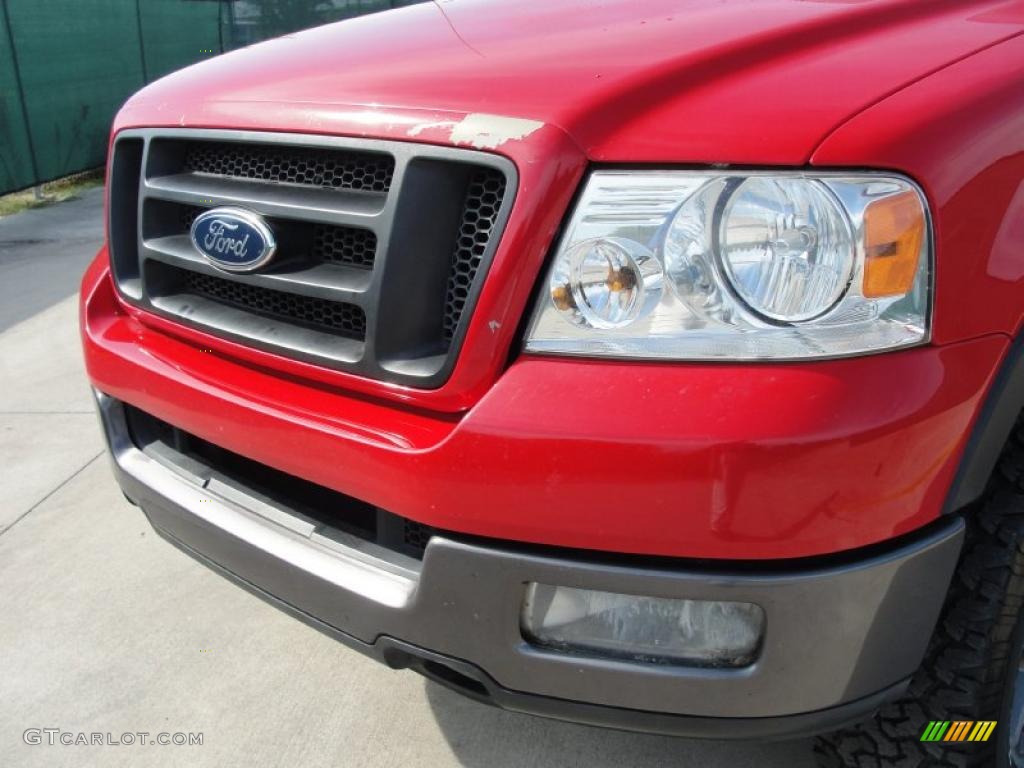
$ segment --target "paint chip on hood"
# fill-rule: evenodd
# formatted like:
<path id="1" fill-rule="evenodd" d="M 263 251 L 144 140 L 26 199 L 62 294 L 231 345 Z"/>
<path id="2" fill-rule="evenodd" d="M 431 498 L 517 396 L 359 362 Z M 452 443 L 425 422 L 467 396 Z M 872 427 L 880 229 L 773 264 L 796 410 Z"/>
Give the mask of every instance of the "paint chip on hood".
<path id="1" fill-rule="evenodd" d="M 468 145 L 478 149 L 495 149 L 509 141 L 523 139 L 542 127 L 543 123 L 539 121 L 481 113 L 471 113 L 458 122 L 448 121 L 419 125 L 409 130 L 408 135 L 415 137 L 425 130 L 433 128 L 449 128 L 449 139 L 453 144 Z"/>

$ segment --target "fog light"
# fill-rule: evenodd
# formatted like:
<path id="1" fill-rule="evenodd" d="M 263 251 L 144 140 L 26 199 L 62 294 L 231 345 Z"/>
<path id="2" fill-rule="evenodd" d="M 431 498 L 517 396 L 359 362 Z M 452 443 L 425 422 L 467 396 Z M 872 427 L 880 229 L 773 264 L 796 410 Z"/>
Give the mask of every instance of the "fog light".
<path id="1" fill-rule="evenodd" d="M 739 667 L 749 665 L 757 657 L 763 635 L 765 619 L 763 609 L 752 603 L 690 600 L 637 596 L 532 583 L 528 585 L 521 618 L 521 630 L 525 639 L 537 646 L 568 652 L 647 663 Z"/>

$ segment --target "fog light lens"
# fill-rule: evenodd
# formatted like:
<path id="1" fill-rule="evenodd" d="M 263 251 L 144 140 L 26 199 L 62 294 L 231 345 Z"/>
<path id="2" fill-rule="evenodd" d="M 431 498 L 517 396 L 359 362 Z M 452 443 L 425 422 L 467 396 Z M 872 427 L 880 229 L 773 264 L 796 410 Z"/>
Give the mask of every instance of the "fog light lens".
<path id="1" fill-rule="evenodd" d="M 647 663 L 732 667 L 748 666 L 757 656 L 763 636 L 765 619 L 763 609 L 751 603 L 659 598 L 629 595 L 531 583 L 528 587 L 521 618 L 521 630 L 525 639 L 537 646 L 563 651 Z"/>

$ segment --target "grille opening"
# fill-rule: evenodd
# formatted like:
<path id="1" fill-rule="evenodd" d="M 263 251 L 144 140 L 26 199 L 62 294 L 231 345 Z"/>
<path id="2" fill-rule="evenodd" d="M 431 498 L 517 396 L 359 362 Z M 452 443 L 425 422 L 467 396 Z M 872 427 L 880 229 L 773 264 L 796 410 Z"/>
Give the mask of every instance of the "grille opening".
<path id="1" fill-rule="evenodd" d="M 359 340 L 365 339 L 366 320 L 364 311 L 356 305 L 332 301 L 275 290 L 179 268 L 167 267 L 169 271 L 175 272 L 179 281 L 178 290 L 182 293 L 196 295 L 212 301 L 266 317 Z"/>
<path id="2" fill-rule="evenodd" d="M 202 480 L 219 476 L 242 488 L 253 491 L 289 513 L 294 513 L 317 523 L 323 534 L 329 536 L 332 529 L 421 561 L 430 537 L 440 531 L 408 520 L 355 498 L 278 470 L 215 445 L 128 404 L 124 405 L 129 432 L 136 447 L 161 461 L 168 461 Z M 393 532 L 403 530 L 407 522 L 422 529 L 414 536 L 395 536 Z M 424 536 L 423 531 L 431 531 L 429 536 Z"/>
<path id="3" fill-rule="evenodd" d="M 377 245 L 376 235 L 369 230 L 318 224 L 313 228 L 313 244 L 310 252 L 314 259 L 321 262 L 343 264 L 368 269 L 373 267 Z"/>
<path id="4" fill-rule="evenodd" d="M 437 374 L 447 362 L 450 350 L 457 345 L 461 318 L 479 290 L 479 270 L 495 249 L 494 235 L 505 201 L 506 177 L 500 170 L 469 163 L 453 163 L 417 157 L 405 169 L 402 190 L 395 209 L 395 218 L 405 225 L 392 231 L 388 246 L 379 302 L 381 314 L 397 321 L 381 325 L 377 330 L 376 351 L 382 367 L 399 375 L 427 377 Z"/>
<path id="5" fill-rule="evenodd" d="M 168 206 L 176 210 L 177 228 L 182 232 L 187 233 L 191 231 L 191 228 L 196 218 L 208 209 L 196 206 L 171 204 Z"/>
<path id="6" fill-rule="evenodd" d="M 409 519 L 404 519 L 403 524 L 403 535 L 402 540 L 405 545 L 417 551 L 421 551 L 425 549 L 428 542 L 437 531 L 431 527 Z"/>
<path id="7" fill-rule="evenodd" d="M 489 694 L 486 688 L 482 683 L 444 664 L 428 659 L 421 661 L 420 668 L 423 674 L 439 683 L 460 691 L 473 698 L 488 698 Z"/>
<path id="8" fill-rule="evenodd" d="M 490 242 L 505 193 L 506 182 L 504 175 L 495 169 L 481 168 L 474 171 L 467 186 L 446 292 L 444 322 L 444 339 L 450 344 L 468 300 L 478 270 Z"/>
<path id="9" fill-rule="evenodd" d="M 137 299 L 142 295 L 139 260 L 138 231 L 139 224 L 137 215 L 144 144 L 141 139 L 119 139 L 114 148 L 108 183 L 110 192 L 108 229 L 109 233 L 109 250 L 114 276 L 121 290 L 130 297 Z"/>
<path id="10" fill-rule="evenodd" d="M 193 141 L 184 143 L 180 171 L 209 175 L 332 189 L 386 193 L 390 188 L 394 172 L 395 161 L 390 155 L 378 152 L 368 152 L 282 145 L 246 144 L 232 142 Z"/>
<path id="11" fill-rule="evenodd" d="M 273 218 L 266 219 L 278 241 L 278 253 L 268 271 L 319 264 L 338 265 L 366 270 L 372 270 L 376 258 L 377 236 L 373 231 L 360 228 Z M 153 227 L 147 226 L 148 234 L 155 232 L 162 234 L 189 234 L 196 218 L 210 208 L 157 201 L 152 201 L 157 210 L 150 218 L 154 221 Z M 173 222 L 173 231 L 165 222 Z"/>

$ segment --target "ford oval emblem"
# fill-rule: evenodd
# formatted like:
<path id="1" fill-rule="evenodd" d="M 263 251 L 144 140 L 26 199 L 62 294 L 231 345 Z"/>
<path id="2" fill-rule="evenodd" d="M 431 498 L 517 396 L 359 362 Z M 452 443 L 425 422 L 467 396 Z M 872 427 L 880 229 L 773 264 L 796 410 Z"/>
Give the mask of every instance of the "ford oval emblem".
<path id="1" fill-rule="evenodd" d="M 267 264 L 273 258 L 277 247 L 273 232 L 261 216 L 245 209 L 230 207 L 218 207 L 204 212 L 193 221 L 190 234 L 193 245 L 214 267 L 231 272 L 252 272 Z"/>

